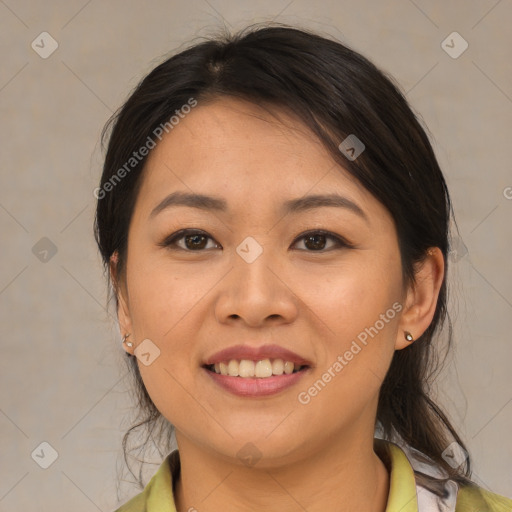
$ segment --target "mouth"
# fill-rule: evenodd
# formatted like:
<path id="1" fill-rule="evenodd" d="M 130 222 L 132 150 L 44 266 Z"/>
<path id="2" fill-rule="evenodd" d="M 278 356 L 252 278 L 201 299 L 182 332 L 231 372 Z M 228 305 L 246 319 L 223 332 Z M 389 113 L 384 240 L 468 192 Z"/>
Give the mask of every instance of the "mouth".
<path id="1" fill-rule="evenodd" d="M 215 363 L 201 365 L 202 369 L 215 385 L 233 395 L 247 399 L 266 399 L 280 394 L 298 384 L 306 375 L 312 371 L 310 365 L 295 363 L 277 358 L 275 359 L 264 359 L 254 360 L 244 359 L 240 360 L 232 359 Z"/>
<path id="2" fill-rule="evenodd" d="M 219 375 L 249 379 L 250 378 L 262 379 L 293 374 L 305 371 L 311 367 L 309 365 L 296 363 L 278 358 L 272 359 L 253 360 L 245 359 L 240 360 L 232 359 L 213 364 L 206 364 L 202 367 L 211 372 Z"/>

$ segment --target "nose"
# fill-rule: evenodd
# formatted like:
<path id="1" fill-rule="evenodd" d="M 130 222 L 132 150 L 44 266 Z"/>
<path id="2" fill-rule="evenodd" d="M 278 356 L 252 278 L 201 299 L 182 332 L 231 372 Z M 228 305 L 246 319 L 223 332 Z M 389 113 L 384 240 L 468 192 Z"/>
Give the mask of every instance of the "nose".
<path id="1" fill-rule="evenodd" d="M 215 316 L 220 323 L 226 323 L 241 322 L 250 327 L 262 327 L 266 325 L 274 326 L 293 322 L 297 316 L 299 299 L 293 292 L 293 283 L 288 282 L 284 269 L 279 267 L 265 250 L 255 261 L 248 263 L 236 253 L 234 257 L 234 268 L 228 273 L 223 281 L 215 306 Z"/>

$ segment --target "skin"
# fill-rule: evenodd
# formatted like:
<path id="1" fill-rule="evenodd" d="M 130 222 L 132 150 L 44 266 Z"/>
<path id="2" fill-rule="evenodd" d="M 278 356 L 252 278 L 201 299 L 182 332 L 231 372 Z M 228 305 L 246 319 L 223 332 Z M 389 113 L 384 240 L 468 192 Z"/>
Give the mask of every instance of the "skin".
<path id="1" fill-rule="evenodd" d="M 137 360 L 144 383 L 157 408 L 175 427 L 182 468 L 174 493 L 178 512 L 191 508 L 211 512 L 230 510 L 247 511 L 385 511 L 389 489 L 389 471 L 374 450 L 373 439 L 379 390 L 395 350 L 407 348 L 404 330 L 418 338 L 432 321 L 443 276 L 443 255 L 434 247 L 417 271 L 416 283 L 403 283 L 397 235 L 392 217 L 383 205 L 338 165 L 310 132 L 293 117 L 280 111 L 280 121 L 258 106 L 238 100 L 224 98 L 195 108 L 150 152 L 129 230 L 126 272 L 118 281 L 120 332 L 129 334 L 134 347 L 122 346 L 132 353 L 144 339 L 150 339 L 161 353 L 148 367 Z M 241 398 L 216 386 L 200 366 L 207 356 L 239 342 L 256 346 L 275 342 L 314 362 L 312 369 L 296 385 L 268 398 Z M 307 405 L 299 403 L 297 393 L 308 390 L 366 328 L 373 325 L 397 301 L 403 308 Z M 283 201 L 308 195 L 335 192 L 350 199 L 364 211 L 367 221 L 349 209 L 327 207 L 284 216 L 278 211 Z M 167 195 L 177 190 L 220 196 L 228 202 L 229 212 L 208 211 L 182 206 L 168 208 L 149 220 L 150 211 Z M 327 238 L 317 248 L 300 234 L 322 228 L 347 239 L 356 247 L 337 247 L 334 240 Z M 185 227 L 206 232 L 203 244 L 181 238 L 173 248 L 158 245 L 168 236 Z M 235 249 L 249 235 L 263 247 L 263 253 L 251 264 L 240 257 Z M 245 464 L 237 454 L 247 443 L 262 456 L 254 465 Z M 112 277 L 116 283 L 116 254 L 111 263 Z"/>

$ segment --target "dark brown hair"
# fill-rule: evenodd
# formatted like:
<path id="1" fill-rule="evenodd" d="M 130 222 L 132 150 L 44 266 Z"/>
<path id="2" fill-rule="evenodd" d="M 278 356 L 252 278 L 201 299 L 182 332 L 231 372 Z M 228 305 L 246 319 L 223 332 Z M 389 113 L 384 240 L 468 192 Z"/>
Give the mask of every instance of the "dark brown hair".
<path id="1" fill-rule="evenodd" d="M 380 391 L 376 421 L 388 438 L 398 434 L 403 441 L 429 457 L 459 483 L 470 485 L 470 459 L 455 469 L 444 460 L 442 453 L 453 440 L 464 448 L 464 444 L 446 416 L 430 396 L 431 380 L 440 367 L 439 335 L 444 325 L 448 324 L 447 348 L 451 346 L 452 328 L 447 312 L 447 274 L 450 218 L 453 213 L 446 184 L 427 135 L 397 85 L 365 57 L 339 42 L 309 31 L 279 24 L 249 27 L 235 34 L 223 33 L 190 46 L 162 62 L 145 77 L 105 127 L 102 136 L 103 143 L 110 134 L 100 186 L 102 191 L 118 171 L 161 125 L 193 97 L 200 105 L 225 96 L 241 98 L 278 112 L 285 109 L 291 112 L 318 137 L 335 159 L 388 209 L 394 220 L 398 235 L 404 282 L 414 282 L 415 267 L 423 261 L 429 247 L 439 247 L 445 258 L 445 279 L 441 287 L 433 321 L 423 335 L 407 348 L 396 351 Z M 109 280 L 109 258 L 118 251 L 117 280 L 122 281 L 125 261 L 128 231 L 145 161 L 144 157 L 98 198 L 95 222 L 95 236 Z M 145 428 L 147 436 L 138 449 L 143 451 L 148 440 L 153 439 L 164 451 L 168 451 L 173 427 L 163 418 L 150 399 L 140 375 L 135 357 L 126 360 L 134 378 L 140 415 L 139 420 L 124 436 L 123 445 L 126 462 L 128 436 L 136 429 Z M 365 144 L 365 149 L 356 160 L 347 159 L 338 146 L 351 133 Z M 138 484 L 144 485 L 139 471 Z M 115 288 L 113 295 L 118 302 Z"/>

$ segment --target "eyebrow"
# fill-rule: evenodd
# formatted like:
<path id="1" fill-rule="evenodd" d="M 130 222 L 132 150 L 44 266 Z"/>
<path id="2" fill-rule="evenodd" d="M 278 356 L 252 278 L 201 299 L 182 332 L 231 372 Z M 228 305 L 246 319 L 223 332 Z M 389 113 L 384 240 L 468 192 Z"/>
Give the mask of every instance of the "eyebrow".
<path id="1" fill-rule="evenodd" d="M 369 221 L 367 216 L 360 206 L 351 200 L 343 196 L 336 194 L 324 194 L 320 195 L 310 195 L 295 199 L 285 201 L 280 209 L 283 215 L 294 213 L 298 213 L 322 207 L 334 207 L 343 208 L 353 212 L 362 218 L 367 222 Z M 177 191 L 170 194 L 154 207 L 149 216 L 150 220 L 164 210 L 173 207 L 184 206 L 204 210 L 224 212 L 228 212 L 228 204 L 223 198 L 210 196 L 200 194 Z"/>

